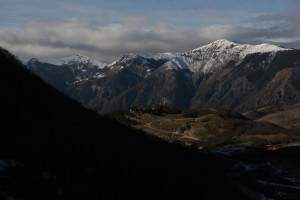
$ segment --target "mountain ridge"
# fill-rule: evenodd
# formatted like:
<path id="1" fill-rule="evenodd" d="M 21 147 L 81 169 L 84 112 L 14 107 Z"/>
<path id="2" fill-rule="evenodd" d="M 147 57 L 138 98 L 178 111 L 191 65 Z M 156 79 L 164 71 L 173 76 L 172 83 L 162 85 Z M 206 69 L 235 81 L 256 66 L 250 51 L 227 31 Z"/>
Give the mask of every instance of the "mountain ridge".
<path id="1" fill-rule="evenodd" d="M 300 50 L 289 49 L 269 44 L 260 44 L 256 45 L 242 44 L 235 43 L 227 40 L 221 39 L 187 52 L 181 53 L 161 53 L 153 54 L 149 53 L 133 54 L 128 54 L 102 68 L 91 72 L 92 76 L 87 76 L 72 82 L 71 86 L 67 89 L 72 96 L 89 108 L 96 110 L 101 113 L 105 113 L 115 111 L 118 109 L 125 110 L 133 106 L 146 106 L 166 104 L 171 107 L 177 107 L 181 109 L 187 109 L 194 108 L 198 106 L 214 106 L 218 107 L 222 106 L 244 112 L 253 109 L 273 103 L 277 104 L 280 102 L 295 103 L 300 100 L 298 93 L 297 80 L 291 82 L 283 81 L 280 88 L 289 88 L 284 97 L 274 94 L 279 91 L 271 84 L 274 77 L 276 81 L 275 75 L 285 68 L 289 67 L 295 69 L 300 66 Z M 264 91 L 268 91 L 269 97 L 266 96 Z M 291 86 L 283 86 L 287 84 L 291 84 Z M 247 100 L 246 96 L 252 97 Z M 297 70 L 292 70 L 295 74 Z M 39 68 L 43 68 L 42 64 Z"/>

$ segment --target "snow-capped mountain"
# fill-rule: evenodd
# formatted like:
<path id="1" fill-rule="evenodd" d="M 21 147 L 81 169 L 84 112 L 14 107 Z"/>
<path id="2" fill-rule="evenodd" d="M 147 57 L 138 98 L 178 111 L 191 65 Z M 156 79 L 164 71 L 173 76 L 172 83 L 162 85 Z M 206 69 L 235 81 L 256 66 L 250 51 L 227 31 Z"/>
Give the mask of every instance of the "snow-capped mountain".
<path id="1" fill-rule="evenodd" d="M 186 52 L 170 53 L 152 53 L 128 54 L 109 64 L 96 67 L 89 58 L 78 56 L 68 58 L 57 67 L 60 68 L 64 66 L 72 72 L 70 76 L 73 76 L 71 90 L 75 98 L 85 105 L 102 113 L 127 109 L 132 106 L 148 106 L 160 104 L 186 109 L 201 106 L 217 106 L 228 107 L 242 111 L 270 104 L 278 104 L 282 102 L 294 103 L 300 100 L 300 82 L 298 76 L 300 65 L 300 51 L 298 50 L 284 48 L 270 44 L 263 44 L 253 45 L 236 43 L 222 39 Z M 61 78 L 66 80 L 65 76 Z"/>
<path id="2" fill-rule="evenodd" d="M 214 70 L 219 70 L 223 66 L 225 66 L 231 62 L 240 63 L 243 59 L 249 55 L 254 54 L 258 54 L 273 53 L 269 55 L 271 60 L 273 58 L 274 54 L 280 51 L 284 51 L 291 50 L 268 44 L 251 45 L 247 44 L 238 44 L 227 40 L 221 39 L 204 46 L 198 48 L 191 51 L 180 54 L 180 57 L 190 66 L 190 70 L 195 72 L 199 71 L 203 73 L 208 73 L 216 71 Z"/>
<path id="3" fill-rule="evenodd" d="M 150 59 L 159 60 L 164 60 L 168 61 L 166 69 L 187 69 L 193 72 L 198 72 L 206 74 L 213 72 L 220 69 L 220 67 L 224 66 L 231 62 L 240 63 L 243 59 L 249 55 L 256 54 L 267 54 L 271 53 L 269 61 L 270 63 L 276 53 L 282 51 L 288 51 L 292 49 L 283 48 L 275 45 L 269 44 L 249 45 L 251 44 L 240 44 L 229 41 L 224 39 L 221 39 L 189 51 L 181 53 L 180 52 L 176 53 L 152 53 L 130 54 L 123 56 L 119 61 L 115 61 L 108 66 L 114 66 L 118 63 L 122 63 L 125 64 L 139 57 L 145 59 L 145 62 Z"/>
<path id="4" fill-rule="evenodd" d="M 77 65 L 83 67 L 81 68 L 88 67 L 92 67 L 96 66 L 101 69 L 102 68 L 106 66 L 107 64 L 103 62 L 96 60 L 84 55 L 83 55 L 78 54 L 74 55 L 60 59 L 60 61 L 54 64 L 59 65 Z"/>
<path id="5" fill-rule="evenodd" d="M 29 60 L 27 64 L 28 69 L 32 71 L 49 83 L 63 92 L 69 94 L 69 88 L 73 87 L 76 82 L 102 77 L 103 75 L 102 71 L 106 64 L 97 60 L 81 55 L 68 56 L 70 57 L 63 58 L 59 61 L 55 63 L 48 63 L 42 62 L 35 58 Z"/>

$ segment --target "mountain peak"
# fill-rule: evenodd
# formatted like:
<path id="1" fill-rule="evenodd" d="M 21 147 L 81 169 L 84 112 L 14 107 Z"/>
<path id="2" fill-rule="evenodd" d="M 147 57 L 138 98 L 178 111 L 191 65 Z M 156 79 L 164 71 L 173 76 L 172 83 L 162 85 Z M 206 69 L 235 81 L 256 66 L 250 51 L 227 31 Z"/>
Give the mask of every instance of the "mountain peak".
<path id="1" fill-rule="evenodd" d="M 269 60 L 272 60 L 277 52 L 291 50 L 284 48 L 271 44 L 266 44 L 266 43 L 254 45 L 248 44 L 241 44 L 237 43 L 224 39 L 220 39 L 183 54 L 184 59 L 190 64 L 192 71 L 200 71 L 206 73 L 213 72 L 220 69 L 228 63 L 233 62 L 239 63 L 243 61 L 243 59 L 252 54 L 270 54 Z M 190 59 L 192 58 L 198 58 L 196 59 Z"/>
<path id="2" fill-rule="evenodd" d="M 96 60 L 84 55 L 78 54 L 77 54 L 67 57 L 61 59 L 59 63 L 56 64 L 63 65 L 68 65 L 77 64 L 84 65 L 88 65 L 99 66 L 97 67 L 102 68 L 107 64 L 100 61 Z"/>
<path id="3" fill-rule="evenodd" d="M 76 54 L 74 55 L 72 55 L 61 59 L 62 63 L 68 64 L 70 62 L 88 62 L 92 59 L 89 57 L 84 55 Z"/>
<path id="4" fill-rule="evenodd" d="M 249 54 L 258 53 L 264 53 L 282 51 L 287 50 L 291 50 L 289 49 L 280 47 L 273 44 L 264 43 L 255 45 L 247 44 L 241 44 L 237 43 L 224 39 L 219 39 L 208 44 L 192 50 L 192 52 L 212 50 L 225 51 L 225 52 L 229 50 L 230 49 L 237 53 Z"/>
<path id="5" fill-rule="evenodd" d="M 222 45 L 226 45 L 231 44 L 229 45 L 233 44 L 237 44 L 233 42 L 226 39 L 220 39 L 218 40 L 217 40 L 209 44 Z"/>
<path id="6" fill-rule="evenodd" d="M 34 63 L 41 62 L 36 58 L 33 58 L 29 59 L 27 63 L 29 64 L 30 63 Z"/>
<path id="7" fill-rule="evenodd" d="M 224 39 L 221 39 L 214 41 L 208 44 L 197 48 L 193 50 L 192 51 L 192 52 L 199 51 L 207 49 L 212 49 L 210 48 L 216 49 L 223 48 L 227 49 L 225 48 L 230 48 L 238 45 L 238 44 L 228 40 Z"/>

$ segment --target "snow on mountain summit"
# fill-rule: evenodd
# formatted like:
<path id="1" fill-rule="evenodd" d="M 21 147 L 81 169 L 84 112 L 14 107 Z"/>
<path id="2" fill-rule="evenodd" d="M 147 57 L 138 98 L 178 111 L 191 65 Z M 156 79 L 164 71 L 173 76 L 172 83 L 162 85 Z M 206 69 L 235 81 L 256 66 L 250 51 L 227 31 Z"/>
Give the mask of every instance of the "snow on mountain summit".
<path id="1" fill-rule="evenodd" d="M 180 70 L 187 69 L 193 72 L 200 72 L 205 74 L 209 73 L 214 72 L 221 69 L 231 62 L 233 62 L 237 64 L 243 61 L 245 57 L 251 54 L 263 54 L 267 53 L 270 57 L 268 60 L 271 62 L 275 54 L 279 51 L 291 50 L 274 45 L 270 44 L 260 44 L 256 45 L 246 44 L 240 44 L 224 39 L 220 39 L 195 49 L 182 53 L 172 53 L 168 52 L 164 53 L 130 53 L 125 55 L 120 59 L 109 64 L 108 67 L 118 71 L 117 69 L 121 70 L 122 69 L 127 66 L 131 66 L 133 62 L 139 60 L 139 64 L 147 68 L 148 64 L 151 59 L 158 61 L 163 62 L 165 61 L 165 65 L 166 69 Z"/>
<path id="2" fill-rule="evenodd" d="M 205 74 L 217 72 L 230 64 L 237 66 L 249 55 L 254 54 L 264 54 L 266 61 L 261 67 L 268 67 L 275 57 L 277 52 L 291 50 L 274 45 L 265 43 L 256 45 L 236 43 L 225 39 L 220 39 L 195 49 L 182 53 L 178 52 L 173 53 L 169 52 L 163 53 L 150 52 L 130 53 L 125 55 L 108 65 L 104 63 L 86 56 L 78 54 L 60 59 L 60 61 L 56 63 L 49 63 L 59 66 L 67 67 L 74 75 L 75 79 L 79 81 L 97 77 L 102 78 L 108 74 L 113 74 L 118 73 L 129 67 L 134 69 L 135 71 L 139 71 L 139 75 L 144 76 L 144 74 L 149 74 L 161 66 L 163 69 L 180 71 L 183 70 L 198 74 Z M 30 66 L 34 66 L 34 63 L 39 61 L 33 58 Z"/>
<path id="3" fill-rule="evenodd" d="M 192 52 L 202 51 L 206 51 L 210 50 L 210 51 L 214 50 L 216 52 L 224 52 L 228 51 L 238 53 L 245 54 L 264 53 L 281 51 L 290 50 L 290 49 L 283 48 L 275 45 L 265 43 L 256 45 L 246 44 L 240 44 L 224 39 L 220 39 L 208 44 L 192 50 Z"/>
<path id="4" fill-rule="evenodd" d="M 99 66 L 97 67 L 102 68 L 107 65 L 106 64 L 106 63 L 101 62 L 97 60 L 90 58 L 90 57 L 78 54 L 76 55 L 75 55 L 63 58 L 56 64 L 63 65 L 74 65 L 74 64 L 78 65 L 95 66 Z"/>
<path id="5" fill-rule="evenodd" d="M 197 48 L 193 50 L 192 51 L 192 52 L 203 51 L 209 49 L 226 49 L 234 47 L 238 45 L 238 44 L 224 39 L 220 39 L 208 44 Z"/>
<path id="6" fill-rule="evenodd" d="M 233 62 L 238 63 L 242 61 L 247 55 L 253 54 L 257 54 L 270 53 L 271 58 L 274 57 L 274 53 L 276 53 L 279 51 L 291 50 L 289 49 L 282 48 L 275 45 L 269 44 L 262 44 L 256 45 L 244 44 L 240 44 L 223 39 L 218 40 L 185 53 L 182 53 L 181 56 L 190 66 L 191 71 L 199 71 L 204 73 L 208 73 L 213 72 L 220 69 L 220 67 L 225 66 L 229 63 L 233 61 Z"/>
<path id="7" fill-rule="evenodd" d="M 78 55 L 74 55 L 60 59 L 60 61 L 54 64 L 61 67 L 63 67 L 72 73 L 72 77 L 73 76 L 75 81 L 73 82 L 77 82 L 92 79 L 96 77 L 103 77 L 102 71 L 106 64 L 97 60 L 91 58 L 83 55 L 77 54 Z"/>
<path id="8" fill-rule="evenodd" d="M 258 53 L 264 53 L 273 52 L 282 51 L 291 50 L 289 49 L 280 47 L 275 45 L 264 43 L 265 44 L 253 45 L 244 45 L 246 48 L 245 52 L 249 54 Z"/>

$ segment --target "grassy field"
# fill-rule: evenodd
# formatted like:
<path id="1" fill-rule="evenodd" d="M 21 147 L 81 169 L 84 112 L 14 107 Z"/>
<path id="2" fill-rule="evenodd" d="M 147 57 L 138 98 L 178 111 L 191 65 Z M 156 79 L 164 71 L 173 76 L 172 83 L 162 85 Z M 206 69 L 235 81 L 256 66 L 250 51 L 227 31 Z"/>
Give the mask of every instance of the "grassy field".
<path id="1" fill-rule="evenodd" d="M 243 143 L 258 146 L 282 145 L 282 146 L 297 142 L 299 141 L 300 135 L 298 130 L 291 127 L 285 127 L 279 126 L 266 120 L 252 120 L 238 113 L 231 112 L 227 110 L 207 109 L 200 109 L 182 113 L 180 112 L 177 113 L 163 112 L 164 111 L 156 112 L 138 109 L 140 110 L 132 110 L 128 113 L 124 113 L 119 120 L 129 122 L 131 126 L 143 130 L 147 133 L 169 141 L 170 142 L 178 142 L 190 146 L 192 145 L 198 148 L 212 148 L 232 144 L 239 144 Z"/>
<path id="2" fill-rule="evenodd" d="M 257 120 L 260 121 L 264 121 L 276 124 L 282 127 L 296 129 L 300 130 L 300 104 L 298 104 L 294 105 L 281 107 L 281 109 L 280 110 L 276 110 L 272 112 L 266 112 L 266 114 L 262 117 Z M 262 109 L 261 108 L 261 112 L 263 112 L 266 110 Z"/>

